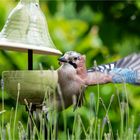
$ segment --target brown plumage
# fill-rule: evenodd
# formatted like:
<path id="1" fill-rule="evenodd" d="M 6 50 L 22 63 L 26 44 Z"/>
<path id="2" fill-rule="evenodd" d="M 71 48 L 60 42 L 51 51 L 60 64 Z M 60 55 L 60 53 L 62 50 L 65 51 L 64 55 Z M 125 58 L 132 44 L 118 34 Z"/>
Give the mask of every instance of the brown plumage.
<path id="1" fill-rule="evenodd" d="M 75 102 L 75 107 L 76 107 L 82 104 L 84 96 L 84 92 L 87 86 L 94 85 L 98 84 L 98 83 L 102 84 L 110 82 L 112 78 L 110 75 L 104 73 L 98 72 L 88 72 L 86 68 L 86 59 L 85 55 L 80 55 L 82 54 L 72 51 L 68 51 L 70 52 L 67 52 L 60 58 L 59 59 L 61 65 L 59 69 L 58 70 L 58 74 L 59 80 L 58 80 L 62 97 L 62 98 L 58 97 L 57 103 L 58 109 L 62 109 L 62 103 L 61 99 L 63 98 L 64 104 L 65 109 L 66 108 L 73 104 L 73 99 L 76 98 Z"/>

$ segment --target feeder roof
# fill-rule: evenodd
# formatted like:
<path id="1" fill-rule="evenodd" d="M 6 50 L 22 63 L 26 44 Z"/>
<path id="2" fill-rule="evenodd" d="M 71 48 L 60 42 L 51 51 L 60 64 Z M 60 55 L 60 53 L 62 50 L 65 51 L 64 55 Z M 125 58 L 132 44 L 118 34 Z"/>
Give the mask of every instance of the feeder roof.
<path id="1" fill-rule="evenodd" d="M 0 48 L 5 49 L 25 52 L 29 50 L 33 50 L 34 53 L 43 54 L 58 55 L 62 53 L 54 46 L 54 45 L 52 41 L 48 30 L 47 23 L 43 14 L 39 6 L 39 3 L 36 3 L 32 1 L 26 2 L 20 1 L 17 6 L 13 9 L 8 18 L 1 32 L 0 33 Z"/>
<path id="2" fill-rule="evenodd" d="M 4 49 L 5 50 L 19 51 L 23 52 L 27 52 L 29 50 L 33 50 L 34 53 L 39 54 L 44 54 L 57 55 L 62 54 L 60 51 L 54 48 L 51 48 L 43 46 L 37 46 L 28 44 L 20 43 L 13 42 L 3 41 L 0 40 L 0 48 Z"/>

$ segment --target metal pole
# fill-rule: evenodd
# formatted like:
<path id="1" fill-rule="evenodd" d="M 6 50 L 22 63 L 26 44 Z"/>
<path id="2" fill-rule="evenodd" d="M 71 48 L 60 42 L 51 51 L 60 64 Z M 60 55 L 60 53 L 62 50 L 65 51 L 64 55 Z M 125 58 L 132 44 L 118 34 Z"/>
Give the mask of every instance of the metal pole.
<path id="1" fill-rule="evenodd" d="M 34 110 L 32 106 L 31 107 L 29 111 L 27 107 L 26 108 L 27 112 L 28 110 L 29 116 L 28 129 L 28 139 L 30 139 L 32 135 L 33 131 L 33 120 L 32 122 L 33 112 Z M 30 50 L 29 48 L 28 53 L 28 70 L 33 70 L 33 50 Z"/>
<path id="2" fill-rule="evenodd" d="M 33 70 L 33 50 L 30 50 L 29 48 L 28 53 L 28 70 Z"/>

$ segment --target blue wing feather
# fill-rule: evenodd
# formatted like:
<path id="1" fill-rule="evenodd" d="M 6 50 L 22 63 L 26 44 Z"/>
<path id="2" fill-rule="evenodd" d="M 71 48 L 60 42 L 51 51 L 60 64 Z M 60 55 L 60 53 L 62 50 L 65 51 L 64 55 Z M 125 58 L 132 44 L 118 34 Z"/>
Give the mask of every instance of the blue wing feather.
<path id="1" fill-rule="evenodd" d="M 140 84 L 140 54 L 134 54 L 130 55 L 122 59 L 112 63 L 101 65 L 94 67 L 91 68 L 87 71 L 89 72 L 93 72 L 97 71 L 102 73 L 106 73 L 112 75 L 112 81 L 115 83 L 122 83 L 126 82 L 124 83 L 136 84 Z"/>
<path id="2" fill-rule="evenodd" d="M 109 72 L 109 74 L 113 75 L 112 80 L 114 83 L 124 83 L 137 84 L 137 72 L 133 70 L 126 68 L 116 68 L 114 69 Z"/>

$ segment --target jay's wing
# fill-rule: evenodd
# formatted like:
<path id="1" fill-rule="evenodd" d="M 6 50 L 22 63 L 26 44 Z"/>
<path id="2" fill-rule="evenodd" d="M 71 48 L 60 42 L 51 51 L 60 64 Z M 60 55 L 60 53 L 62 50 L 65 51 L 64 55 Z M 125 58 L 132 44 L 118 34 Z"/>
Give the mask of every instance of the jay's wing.
<path id="1" fill-rule="evenodd" d="M 98 72 L 104 73 L 110 75 L 112 75 L 112 82 L 117 83 L 124 83 L 122 82 L 133 84 L 140 84 L 140 54 L 134 54 L 130 55 L 122 59 L 112 63 L 102 65 L 96 66 L 98 67 L 93 67 L 88 70 L 88 73 L 97 71 Z"/>

